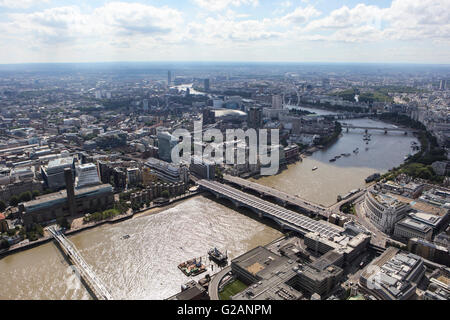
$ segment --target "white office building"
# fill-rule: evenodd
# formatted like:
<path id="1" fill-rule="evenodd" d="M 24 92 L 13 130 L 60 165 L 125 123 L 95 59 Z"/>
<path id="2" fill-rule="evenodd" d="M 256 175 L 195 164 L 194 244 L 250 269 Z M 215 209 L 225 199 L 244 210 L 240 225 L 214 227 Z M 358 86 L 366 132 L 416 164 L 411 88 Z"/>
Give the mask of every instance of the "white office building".
<path id="1" fill-rule="evenodd" d="M 365 196 L 364 207 L 366 215 L 375 226 L 384 233 L 391 234 L 393 233 L 395 224 L 405 217 L 406 213 L 410 208 L 408 204 L 401 202 L 392 196 L 384 193 L 373 191 L 368 191 Z"/>

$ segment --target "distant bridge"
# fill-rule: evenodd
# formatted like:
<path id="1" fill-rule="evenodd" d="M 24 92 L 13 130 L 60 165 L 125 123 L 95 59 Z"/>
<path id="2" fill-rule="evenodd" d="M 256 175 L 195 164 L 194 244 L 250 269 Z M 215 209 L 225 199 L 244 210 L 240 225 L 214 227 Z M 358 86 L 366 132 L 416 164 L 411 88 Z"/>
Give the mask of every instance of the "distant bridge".
<path id="1" fill-rule="evenodd" d="M 96 275 L 89 265 L 85 261 L 74 245 L 58 230 L 54 227 L 47 227 L 47 229 L 73 263 L 77 265 L 79 270 L 80 274 L 94 294 L 98 300 L 113 300 L 112 296 L 106 288 L 106 287 L 102 282 Z"/>
<path id="2" fill-rule="evenodd" d="M 336 114 L 329 114 L 319 115 L 326 118 L 332 118 L 340 120 L 351 119 L 356 119 L 369 117 L 374 115 L 370 113 L 338 113 Z"/>
<path id="3" fill-rule="evenodd" d="M 316 232 L 327 237 L 331 237 L 338 236 L 344 229 L 323 221 L 318 221 L 303 215 L 249 194 L 227 185 L 214 181 L 201 179 L 197 183 L 201 188 L 210 192 L 218 198 L 223 198 L 228 199 L 237 207 L 244 207 L 248 208 L 257 214 L 260 218 L 265 217 L 269 218 L 276 222 L 283 229 L 295 231 L 303 235 L 309 232 Z"/>
<path id="4" fill-rule="evenodd" d="M 372 130 L 378 130 L 383 131 L 386 133 L 389 131 L 405 132 L 405 133 L 409 132 L 413 132 L 414 131 L 408 128 L 395 128 L 377 127 L 361 126 L 357 126 L 346 124 L 342 124 L 341 126 L 342 128 L 351 129 L 362 129 L 367 131 Z"/>

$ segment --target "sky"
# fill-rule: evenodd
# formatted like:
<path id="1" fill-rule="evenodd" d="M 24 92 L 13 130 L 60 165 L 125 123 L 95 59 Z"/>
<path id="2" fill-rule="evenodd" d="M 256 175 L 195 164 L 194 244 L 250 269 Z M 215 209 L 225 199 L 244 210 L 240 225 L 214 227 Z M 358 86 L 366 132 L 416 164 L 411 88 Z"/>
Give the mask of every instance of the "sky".
<path id="1" fill-rule="evenodd" d="M 145 0 L 117 1 L 95 0 L 0 0 L 0 63 L 59 62 L 157 61 L 237 61 L 272 62 L 351 62 L 384 63 L 421 63 L 450 64 L 450 0 L 204 0 Z"/>

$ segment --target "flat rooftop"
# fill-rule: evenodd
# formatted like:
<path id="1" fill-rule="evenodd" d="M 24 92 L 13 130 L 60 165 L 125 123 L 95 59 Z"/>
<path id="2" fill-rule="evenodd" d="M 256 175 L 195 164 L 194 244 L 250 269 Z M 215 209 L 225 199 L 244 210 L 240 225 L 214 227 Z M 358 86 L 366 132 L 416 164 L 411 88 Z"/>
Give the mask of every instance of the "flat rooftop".
<path id="1" fill-rule="evenodd" d="M 433 229 L 430 226 L 423 223 L 407 217 L 399 222 L 398 221 L 398 225 L 406 227 L 423 233 L 427 233 Z"/>
<path id="2" fill-rule="evenodd" d="M 403 202 L 408 203 L 411 208 L 415 210 L 440 216 L 444 216 L 448 211 L 448 209 L 433 205 L 429 203 L 422 201 L 418 200 L 421 198 L 415 200 L 410 198 L 399 195 L 391 195 L 394 197 Z"/>
<path id="3" fill-rule="evenodd" d="M 246 253 L 232 260 L 232 263 L 237 265 L 241 268 L 254 275 L 262 279 L 272 277 L 272 271 L 281 265 L 285 264 L 288 259 L 281 256 L 273 252 L 262 246 L 259 246 Z"/>

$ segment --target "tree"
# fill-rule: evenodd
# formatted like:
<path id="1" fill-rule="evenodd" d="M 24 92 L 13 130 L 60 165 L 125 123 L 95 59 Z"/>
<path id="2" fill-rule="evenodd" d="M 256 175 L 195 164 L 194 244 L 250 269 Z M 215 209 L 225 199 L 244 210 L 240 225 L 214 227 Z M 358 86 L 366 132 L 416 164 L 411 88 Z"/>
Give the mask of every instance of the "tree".
<path id="1" fill-rule="evenodd" d="M 0 242 L 0 249 L 8 249 L 10 246 L 8 241 L 4 239 L 1 239 Z"/>
<path id="2" fill-rule="evenodd" d="M 0 200 L 0 211 L 4 211 L 6 209 L 6 205 L 5 202 Z"/>
<path id="3" fill-rule="evenodd" d="M 69 229 L 71 228 L 71 226 L 68 221 L 66 217 L 59 217 L 56 221 L 58 225 L 62 228 Z"/>
<path id="4" fill-rule="evenodd" d="M 22 193 L 19 195 L 19 202 L 26 202 L 32 200 L 32 196 L 33 197 L 31 192 L 29 191 Z"/>
<path id="5" fill-rule="evenodd" d="M 165 190 L 161 192 L 161 196 L 168 199 L 170 196 L 170 194 L 168 190 Z"/>
<path id="6" fill-rule="evenodd" d="M 139 211 L 140 207 L 140 204 L 136 202 L 135 201 L 132 205 L 132 210 L 135 211 Z"/>
<path id="7" fill-rule="evenodd" d="M 35 198 L 39 196 L 40 194 L 39 190 L 33 190 L 32 194 L 33 196 L 33 198 Z"/>
<path id="8" fill-rule="evenodd" d="M 17 206 L 19 202 L 19 198 L 15 195 L 11 197 L 9 201 L 10 206 Z"/>

